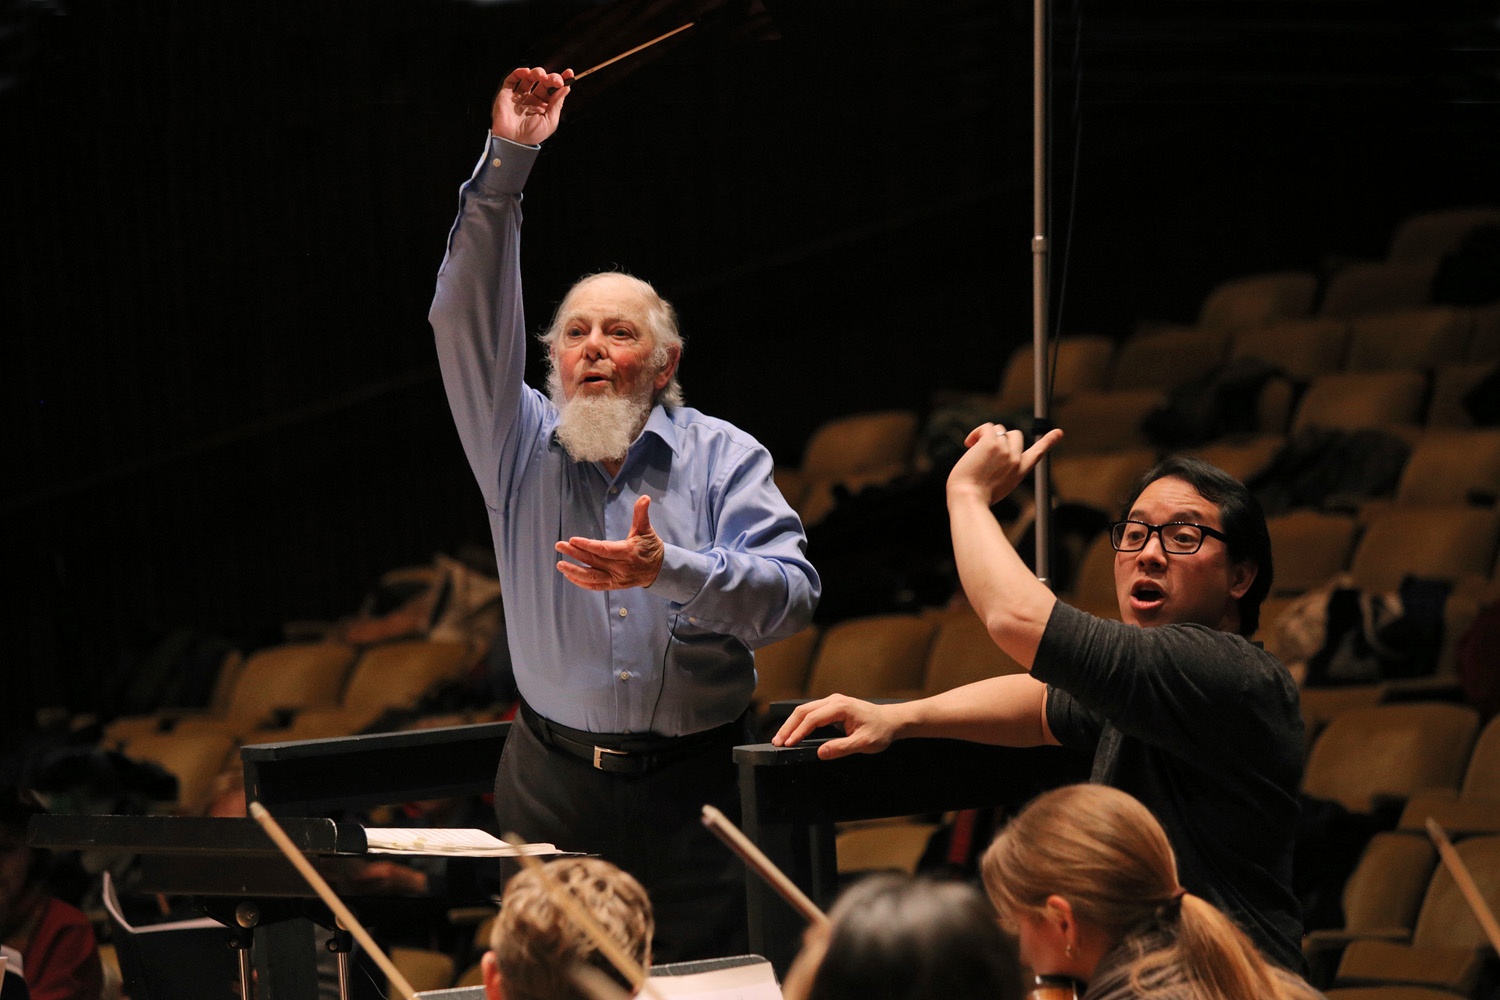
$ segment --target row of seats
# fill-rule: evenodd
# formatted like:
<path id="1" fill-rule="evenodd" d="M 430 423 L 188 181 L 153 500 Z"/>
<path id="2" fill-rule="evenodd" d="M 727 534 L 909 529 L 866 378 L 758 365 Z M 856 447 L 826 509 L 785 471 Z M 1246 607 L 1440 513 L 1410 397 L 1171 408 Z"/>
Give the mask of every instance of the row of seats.
<path id="1" fill-rule="evenodd" d="M 459 680 L 474 666 L 474 652 L 464 643 L 411 639 L 362 648 L 340 642 L 287 643 L 259 650 L 241 661 L 230 661 L 221 673 L 215 708 L 200 712 L 163 711 L 150 715 L 119 718 L 106 726 L 100 745 L 135 759 L 156 762 L 179 778 L 179 801 L 166 807 L 182 813 L 200 813 L 209 801 L 215 776 L 238 763 L 238 748 L 245 743 L 309 739 L 352 735 L 366 728 L 387 711 L 416 705 L 422 696 L 443 683 Z"/>
<path id="2" fill-rule="evenodd" d="M 1240 433 L 1258 434 L 1272 443 L 1314 428 L 1338 431 L 1365 429 L 1473 428 L 1475 423 L 1466 399 L 1480 382 L 1497 370 L 1498 361 L 1462 361 L 1439 365 L 1430 371 L 1412 368 L 1360 371 L 1335 371 L 1313 376 L 1303 389 L 1286 379 L 1271 377 L 1257 390 L 1248 424 Z M 1052 418 L 1067 434 L 1056 453 L 1060 455 L 1101 452 L 1124 448 L 1147 447 L 1153 444 L 1148 418 L 1169 406 L 1169 397 L 1162 389 L 1086 391 L 1056 402 Z M 1222 436 L 1209 434 L 1202 439 L 1211 441 Z"/>
<path id="3" fill-rule="evenodd" d="M 875 615 L 850 619 L 822 628 L 815 625 L 756 651 L 756 703 L 762 710 L 775 701 L 821 697 L 838 692 L 862 698 L 910 698 L 926 696 L 984 678 L 1022 671 L 1022 667 L 995 645 L 982 621 L 968 607 L 915 614 Z"/>
<path id="4" fill-rule="evenodd" d="M 1316 983 L 1335 986 L 1328 996 L 1355 996 L 1344 991 L 1384 984 L 1418 985 L 1471 997 L 1479 982 L 1486 941 L 1478 921 L 1460 895 L 1450 871 L 1434 868 L 1437 858 L 1425 832 L 1430 819 L 1457 843 L 1457 851 L 1491 908 L 1500 904 L 1500 717 L 1480 729 L 1477 713 L 1464 706 L 1432 702 L 1353 709 L 1333 719 L 1312 746 L 1304 784 L 1306 794 L 1335 802 L 1356 814 L 1397 807 L 1400 817 L 1393 830 L 1377 833 L 1366 845 L 1342 892 L 1344 926 L 1335 930 L 1313 930 L 1303 943 Z"/>
<path id="5" fill-rule="evenodd" d="M 1378 833 L 1365 850 L 1343 893 L 1346 924 L 1340 929 L 1312 931 L 1303 942 L 1314 980 L 1331 980 L 1334 986 L 1324 991 L 1329 1000 L 1446 1000 L 1480 996 L 1486 962 L 1492 962 L 1489 941 L 1450 869 L 1437 863 L 1437 854 L 1425 835 L 1412 832 Z M 1488 835 L 1458 841 L 1454 852 L 1492 909 L 1500 905 L 1500 836 Z"/>
<path id="6" fill-rule="evenodd" d="M 1070 335 L 1058 339 L 1053 354 L 1052 399 L 1058 403 L 1089 392 L 1114 391 L 1169 390 L 1207 375 L 1229 362 L 1263 361 L 1281 368 L 1286 374 L 1303 382 L 1336 371 L 1373 371 L 1408 368 L 1429 369 L 1448 363 L 1500 361 L 1500 311 L 1493 306 L 1478 308 L 1424 306 L 1345 319 L 1290 316 L 1248 328 L 1169 327 L 1135 333 L 1118 344 L 1100 335 Z M 1011 352 L 994 405 L 1002 412 L 1029 408 L 1033 398 L 1033 350 L 1028 344 Z"/>
<path id="7" fill-rule="evenodd" d="M 1500 362 L 1500 304 L 1469 308 L 1433 304 L 1430 292 L 1440 261 L 1480 227 L 1495 226 L 1500 207 L 1414 215 L 1397 228 L 1385 261 L 1347 263 L 1334 271 L 1322 291 L 1314 273 L 1285 272 L 1251 275 L 1224 282 L 1208 293 L 1193 325 L 1143 324 L 1119 344 L 1098 336 L 1068 336 L 1058 341 L 1052 361 L 1052 417 L 1070 433 L 1059 453 L 1093 452 L 1148 443 L 1144 423 L 1175 389 L 1216 375 L 1248 377 L 1257 361 L 1282 373 L 1260 388 L 1256 417 L 1262 434 L 1294 433 L 1308 427 L 1343 428 L 1388 425 L 1468 426 L 1471 422 L 1462 402 L 1464 394 Z M 1026 345 L 1013 352 L 994 403 L 996 412 L 1030 411 L 1033 393 L 1033 350 Z"/>
<path id="8" fill-rule="evenodd" d="M 1487 206 L 1416 213 L 1394 229 L 1385 261 L 1347 263 L 1336 269 L 1320 295 L 1320 278 L 1311 272 L 1277 272 L 1233 278 L 1208 291 L 1193 325 L 1144 324 L 1120 344 L 1100 335 L 1072 335 L 1057 340 L 1048 365 L 1053 421 L 1070 433 L 1058 455 L 1102 451 L 1147 444 L 1139 425 L 1169 391 L 1238 362 L 1261 361 L 1279 368 L 1287 378 L 1269 385 L 1260 402 L 1260 430 L 1277 435 L 1312 425 L 1335 427 L 1392 425 L 1468 426 L 1462 397 L 1500 361 L 1500 304 L 1467 309 L 1430 303 L 1431 282 L 1442 258 L 1457 251 L 1475 230 L 1500 224 L 1500 207 Z M 918 467 L 919 416 L 912 410 L 892 410 L 856 414 L 828 421 L 813 431 L 796 466 L 783 461 L 775 472 L 779 488 L 808 525 L 818 522 L 833 507 L 835 486 L 854 492 Z M 994 396 L 961 398 L 997 416 L 1033 412 L 1034 354 L 1029 343 L 1012 351 Z M 1321 380 L 1305 400 L 1297 401 L 1296 387 Z M 1405 376 L 1364 379 L 1355 376 L 1402 371 Z"/>

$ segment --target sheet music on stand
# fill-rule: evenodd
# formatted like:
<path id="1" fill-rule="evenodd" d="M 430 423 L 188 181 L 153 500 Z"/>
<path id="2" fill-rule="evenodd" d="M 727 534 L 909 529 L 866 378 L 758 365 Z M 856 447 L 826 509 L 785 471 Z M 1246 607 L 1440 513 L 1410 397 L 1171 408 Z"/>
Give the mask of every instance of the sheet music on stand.
<path id="1" fill-rule="evenodd" d="M 678 976 L 652 976 L 650 980 L 653 989 L 662 997 L 698 1000 L 781 1000 L 782 994 L 769 962 Z"/>
<path id="2" fill-rule="evenodd" d="M 366 828 L 367 853 L 377 854 L 500 858 L 526 856 L 555 856 L 565 854 L 552 844 L 531 843 L 518 846 L 510 844 L 482 830 L 466 828 Z"/>

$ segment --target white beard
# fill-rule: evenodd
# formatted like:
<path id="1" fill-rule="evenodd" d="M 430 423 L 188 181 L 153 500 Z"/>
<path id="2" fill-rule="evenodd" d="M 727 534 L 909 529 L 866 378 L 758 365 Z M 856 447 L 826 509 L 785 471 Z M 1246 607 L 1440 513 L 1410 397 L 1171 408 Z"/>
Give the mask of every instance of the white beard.
<path id="1" fill-rule="evenodd" d="M 648 418 L 652 406 L 649 396 L 643 399 L 612 395 L 596 396 L 579 395 L 568 401 L 557 402 L 560 416 L 556 434 L 571 458 L 580 462 L 601 462 L 622 460 Z"/>

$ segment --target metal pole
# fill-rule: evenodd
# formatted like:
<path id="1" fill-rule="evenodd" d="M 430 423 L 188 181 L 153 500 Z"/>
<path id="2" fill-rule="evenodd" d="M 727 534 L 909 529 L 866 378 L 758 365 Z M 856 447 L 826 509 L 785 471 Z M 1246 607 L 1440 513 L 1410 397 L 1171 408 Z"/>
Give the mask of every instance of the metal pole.
<path id="1" fill-rule="evenodd" d="M 1033 51 L 1033 235 L 1031 244 L 1033 264 L 1033 439 L 1050 429 L 1048 386 L 1048 321 L 1049 301 L 1046 120 L 1047 116 L 1047 41 L 1046 0 L 1034 0 Z M 1034 468 L 1035 515 L 1034 528 L 1036 574 L 1044 584 L 1051 587 L 1051 529 L 1052 515 L 1049 456 L 1044 455 Z"/>

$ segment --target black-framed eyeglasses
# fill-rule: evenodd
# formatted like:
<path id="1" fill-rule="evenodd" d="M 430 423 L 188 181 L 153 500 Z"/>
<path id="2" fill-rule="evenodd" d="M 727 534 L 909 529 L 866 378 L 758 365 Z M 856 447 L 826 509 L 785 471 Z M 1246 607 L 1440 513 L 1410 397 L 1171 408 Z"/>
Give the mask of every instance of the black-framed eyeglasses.
<path id="1" fill-rule="evenodd" d="M 1223 532 L 1205 525 L 1185 522 L 1172 522 L 1156 525 L 1130 519 L 1109 524 L 1111 542 L 1115 550 L 1122 552 L 1135 552 L 1143 549 L 1153 533 L 1158 535 L 1163 549 L 1167 554 L 1184 555 L 1196 553 L 1201 547 L 1205 537 L 1213 537 L 1227 543 L 1229 539 Z"/>

